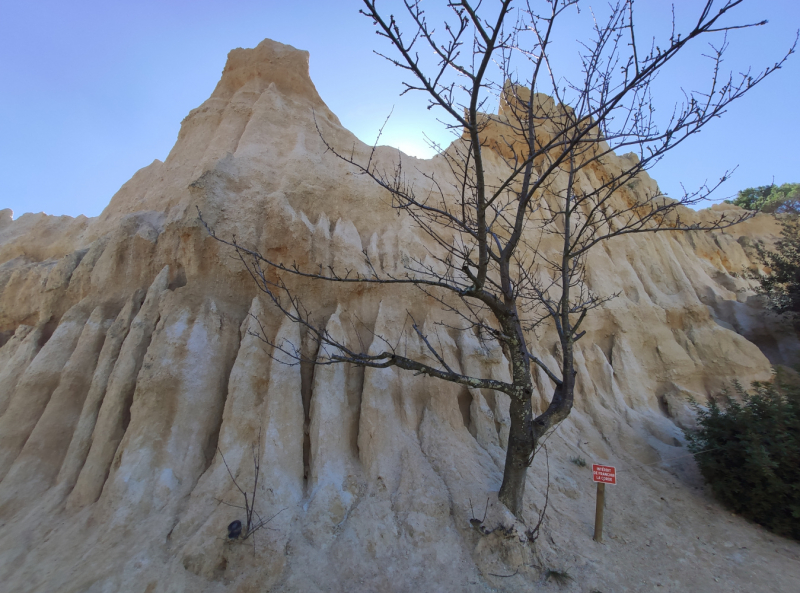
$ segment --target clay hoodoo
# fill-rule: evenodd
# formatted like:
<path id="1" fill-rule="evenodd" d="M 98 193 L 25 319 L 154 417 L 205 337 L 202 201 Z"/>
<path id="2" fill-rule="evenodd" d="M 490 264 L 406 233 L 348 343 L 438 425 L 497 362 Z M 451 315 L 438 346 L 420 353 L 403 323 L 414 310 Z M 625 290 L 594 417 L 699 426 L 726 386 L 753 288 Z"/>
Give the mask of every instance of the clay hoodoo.
<path id="1" fill-rule="evenodd" d="M 768 318 L 741 272 L 752 266 L 747 238 L 777 236 L 777 224 L 767 215 L 722 232 L 618 238 L 591 253 L 589 284 L 595 292 L 621 295 L 593 314 L 579 349 L 576 409 L 548 441 L 551 488 L 545 529 L 535 544 L 496 500 L 508 434 L 508 400 L 500 394 L 463 388 L 390 369 L 294 365 L 253 335 L 257 318 L 269 338 L 309 351 L 305 335 L 261 296 L 240 263 L 198 224 L 197 207 L 217 232 L 299 265 L 360 269 L 364 250 L 386 273 L 399 270 L 410 255 L 424 258 L 427 239 L 408 221 L 395 215 L 378 187 L 324 150 L 317 124 L 329 142 L 366 157 L 368 151 L 326 107 L 308 76 L 308 53 L 266 39 L 253 50 L 234 49 L 213 95 L 185 118 L 173 151 L 133 175 L 97 219 L 0 214 L 0 580 L 9 591 L 346 591 L 524 591 L 541 582 L 540 566 L 569 570 L 575 591 L 590 582 L 597 590 L 638 590 L 655 578 L 677 590 L 730 591 L 770 582 L 773 591 L 791 591 L 799 576 L 796 544 L 773 545 L 761 530 L 716 508 L 702 491 L 680 430 L 692 422 L 688 398 L 702 400 L 738 379 L 744 383 L 770 378 L 770 363 L 788 363 L 800 347 L 792 333 Z M 408 309 L 438 337 L 452 367 L 501 378 L 509 369 L 501 351 L 433 326 L 437 309 L 417 292 L 353 291 L 311 282 L 295 286 L 314 318 L 342 341 L 370 339 L 355 320 L 419 353 L 419 340 L 403 323 Z M 574 456 L 625 468 L 607 514 L 607 546 L 591 542 L 593 491 L 588 470 L 568 461 Z M 242 516 L 241 499 L 228 470 L 243 488 L 253 488 L 253 444 L 262 469 L 255 502 L 264 517 L 277 514 L 249 547 L 226 541 L 226 525 Z M 446 174 L 442 157 L 419 161 L 384 146 L 375 156 L 387 168 L 402 157 L 411 183 L 423 184 L 426 173 Z M 539 456 L 529 474 L 525 521 L 534 524 L 546 492 L 545 457 Z M 541 358 L 557 357 L 553 336 L 546 332 L 531 341 Z M 470 502 L 481 516 L 488 496 L 487 536 L 471 528 Z M 631 199 L 656 185 L 646 174 L 629 189 Z M 536 406 L 550 397 L 551 383 L 540 375 Z M 605 158 L 601 167 L 619 167 L 624 155 Z M 685 211 L 687 220 L 709 215 Z"/>

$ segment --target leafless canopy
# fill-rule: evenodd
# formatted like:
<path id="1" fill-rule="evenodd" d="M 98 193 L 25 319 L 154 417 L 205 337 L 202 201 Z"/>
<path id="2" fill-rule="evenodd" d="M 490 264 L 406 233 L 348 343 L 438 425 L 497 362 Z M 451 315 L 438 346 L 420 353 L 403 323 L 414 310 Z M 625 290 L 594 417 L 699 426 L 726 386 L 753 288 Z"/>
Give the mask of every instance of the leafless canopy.
<path id="1" fill-rule="evenodd" d="M 594 14 L 579 0 L 452 0 L 445 2 L 448 15 L 439 27 L 430 22 L 421 0 L 402 0 L 392 5 L 404 14 L 401 21 L 377 0 L 364 0 L 364 13 L 391 49 L 379 54 L 406 73 L 405 92 L 422 92 L 457 139 L 447 148 L 437 147 L 448 174 L 420 172 L 426 183 L 412 183 L 400 157 L 393 168 L 380 167 L 375 145 L 367 158 L 330 142 L 321 124 L 317 127 L 327 150 L 373 180 L 391 196 L 392 207 L 408 216 L 429 239 L 427 258 L 410 258 L 401 273 L 387 273 L 364 253 L 367 274 L 341 270 L 305 270 L 227 239 L 260 288 L 286 316 L 301 324 L 328 356 L 312 361 L 318 364 L 348 362 L 368 367 L 393 366 L 468 386 L 502 391 L 511 397 L 511 432 L 501 499 L 516 514 L 521 508 L 525 471 L 543 434 L 567 416 L 572 406 L 575 374 L 572 352 L 587 314 L 615 295 L 596 295 L 586 284 L 587 252 L 598 243 L 618 236 L 669 231 L 706 231 L 726 228 L 747 218 L 747 213 L 720 212 L 715 218 L 698 218 L 684 208 L 705 199 L 729 175 L 673 200 L 662 195 L 654 184 L 642 182 L 643 173 L 785 63 L 794 46 L 773 65 L 757 72 L 728 73 L 721 68 L 731 34 L 766 23 L 734 23 L 735 10 L 744 0 L 708 1 L 698 6 L 697 19 L 686 31 L 677 30 L 674 17 L 668 38 L 646 42 L 637 37 L 635 0 L 620 0 Z M 315 324 L 283 278 L 297 276 L 328 282 L 367 285 L 408 284 L 433 297 L 457 322 L 446 329 L 473 332 L 501 345 L 510 362 L 512 381 L 468 376 L 451 368 L 433 341 L 412 318 L 409 322 L 428 351 L 424 361 L 405 357 L 380 335 L 386 349 L 348 348 Z M 658 119 L 652 105 L 655 75 L 688 51 L 699 50 L 711 66 L 704 90 L 686 92 L 667 118 Z M 554 57 L 554 40 L 563 38 L 578 15 L 592 14 L 593 35 L 576 41 L 580 54 L 580 76 L 569 81 L 560 74 Z M 552 368 L 528 349 L 529 332 L 546 323 L 555 329 L 561 347 L 560 368 Z M 556 386 L 549 407 L 535 419 L 531 411 L 531 365 L 538 365 Z M 302 358 L 299 351 L 274 343 L 297 361 Z M 613 154 L 632 150 L 636 156 L 617 159 Z"/>

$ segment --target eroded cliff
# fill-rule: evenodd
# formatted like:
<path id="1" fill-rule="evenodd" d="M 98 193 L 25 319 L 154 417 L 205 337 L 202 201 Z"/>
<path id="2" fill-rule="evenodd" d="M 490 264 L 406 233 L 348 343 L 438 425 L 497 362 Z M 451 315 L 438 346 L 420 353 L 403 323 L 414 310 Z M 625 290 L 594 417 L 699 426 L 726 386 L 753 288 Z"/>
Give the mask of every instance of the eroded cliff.
<path id="1" fill-rule="evenodd" d="M 767 317 L 742 272 L 755 264 L 748 256 L 748 238 L 775 239 L 775 221 L 765 215 L 723 232 L 617 238 L 591 253 L 588 283 L 597 293 L 621 295 L 592 315 L 579 349 L 576 409 L 549 440 L 549 511 L 537 542 L 496 501 L 509 425 L 506 396 L 451 385 L 390 369 L 294 366 L 252 334 L 263 329 L 269 338 L 308 351 L 310 345 L 298 326 L 283 318 L 258 292 L 237 258 L 208 236 L 197 220 L 198 206 L 216 232 L 303 266 L 364 267 L 363 251 L 386 272 L 397 272 L 410 255 L 424 258 L 425 239 L 408 221 L 397 216 L 375 184 L 326 152 L 316 126 L 329 142 L 367 158 L 369 150 L 327 109 L 308 76 L 308 53 L 266 39 L 256 49 L 233 51 L 213 95 L 185 118 L 172 153 L 137 172 L 96 219 L 0 214 L 0 580 L 14 591 L 333 591 L 522 591 L 543 583 L 544 568 L 568 569 L 574 579 L 564 588 L 639 591 L 660 584 L 672 591 L 762 590 L 768 580 L 776 591 L 790 591 L 800 576 L 798 548 L 716 508 L 702 491 L 679 428 L 692 423 L 687 398 L 703 399 L 738 380 L 769 379 L 771 363 L 792 363 L 799 346 L 793 332 Z M 347 290 L 308 282 L 295 285 L 315 319 L 344 342 L 382 335 L 413 353 L 423 348 L 404 321 L 408 309 L 438 335 L 450 364 L 466 372 L 501 377 L 509 372 L 505 357 L 469 334 L 450 335 L 432 325 L 436 303 L 413 291 Z M 229 469 L 245 489 L 253 486 L 253 444 L 262 469 L 256 501 L 264 516 L 277 514 L 249 547 L 225 541 L 227 524 L 243 515 Z M 606 545 L 591 542 L 594 485 L 587 470 L 569 461 L 575 456 L 619 466 L 621 483 L 609 498 Z M 425 184 L 425 175 L 445 168 L 441 156 L 424 162 L 381 147 L 374 158 L 388 167 L 401 158 L 411 183 Z M 529 475 L 526 524 L 535 524 L 547 490 L 546 458 L 539 454 Z M 555 337 L 545 332 L 532 342 L 539 356 L 553 361 Z M 488 497 L 487 536 L 471 527 L 472 505 L 479 516 Z M 550 397 L 552 385 L 539 375 L 537 406 Z M 646 176 L 630 189 L 632 199 L 656 185 Z M 625 155 L 606 159 L 602 167 L 616 168 Z"/>

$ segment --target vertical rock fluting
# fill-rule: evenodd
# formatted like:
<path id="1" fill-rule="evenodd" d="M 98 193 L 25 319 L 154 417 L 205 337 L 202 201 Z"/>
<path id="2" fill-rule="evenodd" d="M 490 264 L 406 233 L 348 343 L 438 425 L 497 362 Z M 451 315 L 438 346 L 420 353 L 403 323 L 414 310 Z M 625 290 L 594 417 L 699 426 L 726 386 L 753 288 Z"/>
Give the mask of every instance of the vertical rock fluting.
<path id="1" fill-rule="evenodd" d="M 227 391 L 227 397 L 218 442 L 218 449 L 224 454 L 227 464 L 235 475 L 252 463 L 251 447 L 257 442 L 263 412 L 264 400 L 268 391 L 267 381 L 270 375 L 271 361 L 266 344 L 258 337 L 261 333 L 261 323 L 265 321 L 263 308 L 258 297 L 254 297 L 247 315 L 241 324 L 239 348 L 230 375 Z M 228 473 L 218 458 L 213 471 L 219 473 Z"/>
<path id="2" fill-rule="evenodd" d="M 0 417 L 4 414 L 10 402 L 17 384 L 24 371 L 39 351 L 43 337 L 44 326 L 41 324 L 36 327 L 25 325 L 18 326 L 13 337 L 0 350 L 2 357 L 0 361 Z"/>
<path id="3" fill-rule="evenodd" d="M 305 415 L 302 398 L 300 366 L 284 352 L 273 348 L 269 377 L 260 420 L 262 424 L 263 446 L 262 457 L 264 484 L 274 491 L 276 504 L 297 504 L 304 496 L 304 465 L 303 454 Z M 273 343 L 289 352 L 300 348 L 300 327 L 288 319 L 283 319 Z"/>
<path id="4" fill-rule="evenodd" d="M 227 525 L 234 519 L 248 525 L 242 492 L 247 493 L 247 501 L 255 511 L 253 518 L 256 523 L 277 515 L 252 538 L 270 549 L 268 557 L 259 556 L 259 562 L 269 574 L 259 579 L 259 586 L 266 586 L 278 580 L 288 557 L 285 551 L 304 497 L 304 472 L 303 449 L 305 417 L 301 389 L 301 374 L 299 364 L 280 350 L 291 352 L 300 347 L 300 331 L 296 324 L 265 311 L 259 297 L 255 297 L 240 327 L 240 341 L 228 382 L 228 391 L 218 439 L 218 451 L 210 467 L 205 471 L 192 491 L 187 510 L 168 536 L 181 550 L 183 566 L 192 573 L 208 578 L 218 577 L 217 554 L 224 553 L 220 534 L 225 534 Z M 260 466 L 257 486 L 255 480 L 256 463 Z"/>
<path id="5" fill-rule="evenodd" d="M 167 287 L 169 270 L 166 266 L 157 276 L 148 290 L 144 302 L 136 315 L 122 344 L 120 353 L 110 377 L 93 432 L 91 447 L 68 502 L 70 507 L 79 507 L 95 502 L 99 496 L 104 484 L 119 443 L 122 439 L 130 417 L 130 408 L 137 382 L 137 378 L 154 329 L 159 317 L 159 307 L 161 296 Z"/>
<path id="6" fill-rule="evenodd" d="M 135 517 L 158 511 L 190 494 L 200 476 L 210 464 L 215 450 L 226 397 L 229 375 L 239 343 L 239 320 L 234 320 L 209 297 L 194 306 L 188 306 L 174 293 L 168 293 L 162 301 L 160 319 L 144 358 L 130 409 L 130 422 L 117 449 L 103 494 L 106 504 L 125 517 Z M 148 306 L 146 299 L 140 313 Z"/>
<path id="7" fill-rule="evenodd" d="M 68 220 L 30 214 L 13 221 L 0 210 L 0 339 L 0 424 L 0 572 L 0 583 L 14 591 L 184 590 L 414 591 L 528 590 L 538 583 L 524 529 L 496 502 L 509 426 L 507 395 L 470 389 L 395 369 L 361 369 L 329 362 L 335 351 L 310 352 L 314 341 L 257 292 L 237 259 L 207 236 L 196 220 L 196 205 L 219 235 L 257 248 L 286 266 L 368 274 L 364 251 L 377 272 L 403 277 L 414 259 L 435 267 L 435 246 L 407 220 L 397 215 L 371 181 L 327 154 L 319 135 L 390 172 L 401 158 L 408 185 L 423 188 L 449 174 L 441 157 L 425 161 L 361 145 L 324 106 L 307 75 L 307 53 L 266 41 L 254 50 L 235 50 L 211 99 L 187 116 L 171 155 L 139 171 L 115 196 L 101 218 Z M 697 542 L 699 517 L 711 512 L 692 499 L 693 494 L 659 467 L 659 460 L 685 459 L 679 427 L 691 425 L 686 399 L 714 393 L 734 374 L 745 380 L 769 377 L 769 362 L 743 335 L 753 335 L 761 313 L 740 273 L 753 264 L 733 234 L 623 237 L 590 253 L 587 283 L 599 295 L 621 294 L 587 319 L 576 357 L 580 370 L 574 412 L 549 439 L 551 478 L 541 454 L 529 473 L 525 515 L 533 525 L 549 491 L 551 512 L 535 550 L 546 560 L 551 546 L 576 551 L 570 573 L 595 577 L 606 591 L 602 554 L 625 555 L 622 546 L 590 547 L 591 482 L 570 456 L 629 466 L 613 520 L 633 539 L 653 530 Z M 301 305 L 338 341 L 355 347 L 359 338 L 373 354 L 392 347 L 414 359 L 426 356 L 425 346 L 408 322 L 410 312 L 453 369 L 472 375 L 508 379 L 509 365 L 500 348 L 470 332 L 456 332 L 433 300 L 413 291 L 309 282 L 300 284 Z M 243 499 L 228 470 L 265 518 L 282 512 L 244 546 L 227 540 L 226 525 L 243 518 Z M 530 349 L 554 368 L 560 355 L 553 331 L 530 335 Z M 610 155 L 577 182 L 587 189 L 632 157 Z M 552 395 L 553 383 L 536 367 L 535 409 L 542 411 Z M 677 545 L 651 560 L 639 554 L 625 570 L 659 570 Z M 775 225 L 758 217 L 751 235 L 774 235 Z M 658 189 L 646 176 L 626 196 Z M 505 165 L 486 147 L 488 175 Z M 753 550 L 759 545 L 746 526 L 735 532 Z M 260 488 L 251 491 L 259 435 Z M 302 366 L 288 354 L 299 350 L 317 359 Z M 488 508 L 486 521 L 476 531 L 469 522 Z M 766 569 L 752 564 L 750 572 L 766 577 Z M 687 222 L 707 215 L 686 212 Z"/>
<path id="8" fill-rule="evenodd" d="M 509 413 L 510 399 L 505 393 L 488 390 L 469 389 L 471 398 L 470 407 L 470 431 L 481 446 L 490 451 L 499 462 L 504 456 L 503 452 L 507 446 L 510 426 L 510 418 Z M 492 377 L 502 381 L 511 382 L 510 366 L 497 342 L 481 344 L 473 332 L 461 332 L 458 337 L 458 346 L 463 370 L 467 375 L 479 377 Z"/>
<path id="9" fill-rule="evenodd" d="M 358 484 L 357 459 L 353 441 L 358 419 L 358 403 L 350 392 L 347 377 L 350 365 L 330 364 L 331 357 L 337 354 L 335 350 L 323 346 L 318 354 L 319 365 L 315 367 L 310 412 L 309 438 L 310 442 L 308 488 L 310 498 L 309 511 L 310 523 L 316 527 L 307 532 L 317 539 L 326 532 L 320 525 L 335 525 L 342 522 L 355 501 L 356 489 Z M 337 309 L 327 322 L 326 330 L 333 340 L 347 346 L 348 340 L 340 320 L 341 310 Z"/>
<path id="10" fill-rule="evenodd" d="M 14 500 L 20 505 L 24 501 L 29 503 L 49 488 L 56 478 L 80 416 L 82 407 L 89 390 L 98 357 L 105 340 L 107 331 L 112 322 L 108 317 L 110 312 L 103 306 L 96 306 L 86 321 L 75 348 L 61 373 L 60 380 L 45 409 L 19 455 L 5 478 L 16 485 L 10 493 L 0 488 L 0 505 Z"/>
<path id="11" fill-rule="evenodd" d="M 61 379 L 61 373 L 68 361 L 77 343 L 90 312 L 89 306 L 82 301 L 70 309 L 64 316 L 51 337 L 39 352 L 21 376 L 6 411 L 0 419 L 0 480 L 4 477 L 29 437 Z"/>
<path id="12" fill-rule="evenodd" d="M 412 382 L 402 382 L 402 371 L 386 367 L 386 369 L 365 369 L 360 411 L 358 437 L 359 457 L 368 481 L 380 491 L 392 495 L 398 488 L 400 461 L 404 450 L 410 447 L 418 449 L 416 432 L 422 408 L 426 405 L 423 382 L 419 380 Z M 381 302 L 374 328 L 375 337 L 368 352 L 374 356 L 391 348 L 397 348 L 402 355 L 416 357 L 423 355 L 417 335 L 403 323 L 405 313 Z"/>
<path id="13" fill-rule="evenodd" d="M 57 483 L 68 492 L 72 490 L 88 455 L 97 418 L 108 385 L 109 379 L 117 361 L 119 354 L 132 322 L 138 312 L 145 295 L 145 290 L 139 290 L 129 298 L 109 328 L 99 355 L 94 373 L 76 426 L 57 478 Z"/>
<path id="14" fill-rule="evenodd" d="M 201 492 L 213 497 L 222 484 L 227 484 L 226 490 L 231 490 L 237 499 L 236 490 L 230 482 L 229 472 L 243 482 L 242 487 L 250 489 L 254 478 L 254 454 L 261 467 L 259 498 L 261 506 L 266 503 L 283 506 L 294 506 L 303 498 L 304 467 L 303 460 L 304 418 L 299 365 L 279 349 L 284 348 L 291 352 L 300 342 L 299 327 L 286 319 L 278 319 L 280 325 L 275 335 L 265 335 L 271 324 L 264 322 L 271 317 L 265 314 L 260 298 L 255 296 L 240 329 L 240 343 L 228 384 L 227 397 L 217 446 L 224 458 L 217 454 L 212 465 L 203 477 Z M 268 342 L 276 343 L 280 348 L 273 348 Z"/>

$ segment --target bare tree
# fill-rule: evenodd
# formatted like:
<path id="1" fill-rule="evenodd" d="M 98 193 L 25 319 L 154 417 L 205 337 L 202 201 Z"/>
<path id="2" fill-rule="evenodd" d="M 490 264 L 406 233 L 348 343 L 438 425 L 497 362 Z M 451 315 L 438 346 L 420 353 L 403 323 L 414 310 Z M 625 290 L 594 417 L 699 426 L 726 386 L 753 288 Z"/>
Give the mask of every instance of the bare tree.
<path id="1" fill-rule="evenodd" d="M 702 224 L 686 222 L 681 209 L 705 199 L 716 186 L 705 186 L 674 201 L 654 189 L 631 191 L 648 168 L 725 111 L 726 107 L 784 64 L 794 46 L 775 64 L 761 71 L 726 75 L 721 68 L 730 33 L 765 23 L 730 24 L 729 17 L 744 0 L 704 1 L 695 24 L 685 32 L 676 31 L 674 18 L 670 37 L 644 46 L 636 36 L 634 0 L 622 0 L 604 8 L 604 16 L 594 14 L 593 38 L 578 40 L 582 67 L 579 79 L 570 81 L 560 76 L 552 59 L 553 38 L 584 4 L 579 0 L 450 0 L 445 2 L 449 17 L 439 30 L 430 25 L 421 0 L 400 0 L 409 32 L 375 0 L 364 0 L 363 12 L 391 47 L 392 54 L 379 54 L 408 74 L 404 92 L 424 92 L 458 139 L 440 153 L 450 170 L 446 177 L 427 172 L 424 189 L 410 183 L 400 161 L 390 171 L 378 166 L 374 148 L 366 161 L 329 142 L 318 124 L 325 147 L 390 193 L 393 208 L 406 214 L 431 239 L 428 257 L 408 260 L 403 273 L 392 275 L 378 269 L 364 252 L 368 274 L 326 270 L 309 271 L 228 240 L 260 288 L 287 317 L 298 323 L 327 355 L 311 361 L 317 364 L 349 363 L 374 368 L 396 367 L 474 388 L 497 390 L 509 395 L 511 424 L 500 499 L 517 517 L 521 515 L 527 470 L 544 435 L 570 414 L 575 390 L 575 343 L 586 333 L 580 330 L 588 313 L 616 295 L 595 295 L 585 283 L 587 252 L 603 241 L 626 234 L 723 229 L 750 216 L 724 213 Z M 333 339 L 310 315 L 285 281 L 290 276 L 354 285 L 412 285 L 437 301 L 454 322 L 446 324 L 449 331 L 470 331 L 501 346 L 510 363 L 511 381 L 465 375 L 451 368 L 437 345 L 412 318 L 412 327 L 428 351 L 422 360 L 405 356 L 380 335 L 386 350 L 353 349 Z M 656 121 L 650 93 L 656 74 L 703 38 L 708 38 L 710 75 L 705 90 L 687 92 L 665 121 Z M 528 347 L 531 333 L 544 323 L 554 327 L 559 341 L 558 368 L 547 364 Z M 538 366 L 555 386 L 548 407 L 535 418 L 532 410 L 533 366 Z M 614 160 L 612 148 L 633 150 L 639 157 Z M 489 166 L 487 148 L 500 155 L 503 163 Z M 299 350 L 272 344 L 300 361 Z M 498 101 L 498 116 L 484 113 Z"/>
<path id="2" fill-rule="evenodd" d="M 258 440 L 250 446 L 253 463 L 253 474 L 254 472 L 252 491 L 248 493 L 239 483 L 227 462 L 221 449 L 217 447 L 221 459 L 234 485 L 241 495 L 245 506 L 231 503 L 221 499 L 216 499 L 220 504 L 239 509 L 245 512 L 245 525 L 238 519 L 228 525 L 228 538 L 232 540 L 239 540 L 243 542 L 253 535 L 253 548 L 255 553 L 256 544 L 255 539 L 255 533 L 266 525 L 286 508 L 281 510 L 269 517 L 263 518 L 256 508 L 260 470 L 260 454 L 262 447 L 261 429 L 259 426 Z"/>

